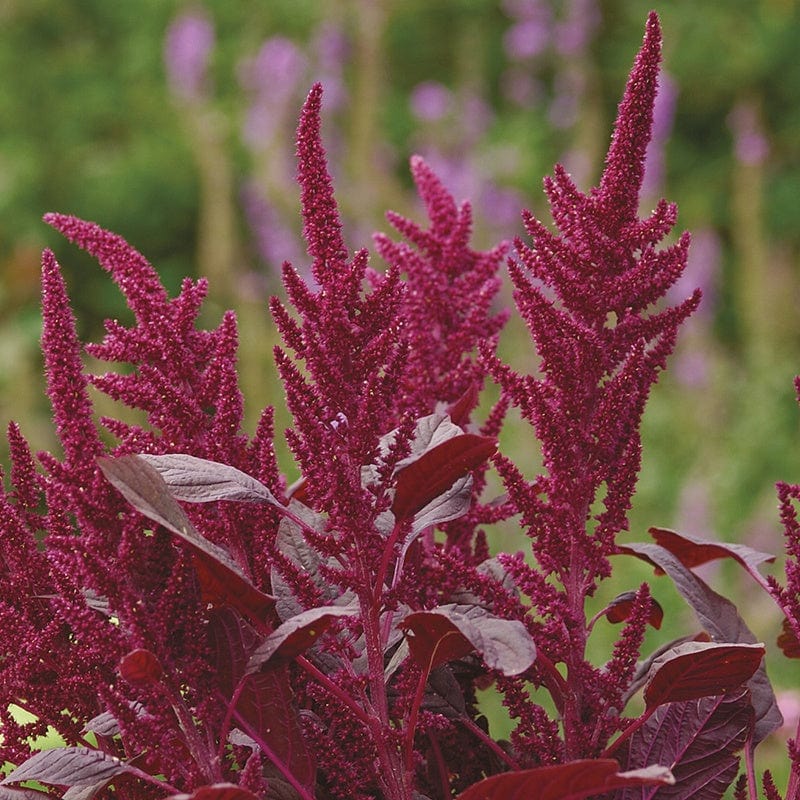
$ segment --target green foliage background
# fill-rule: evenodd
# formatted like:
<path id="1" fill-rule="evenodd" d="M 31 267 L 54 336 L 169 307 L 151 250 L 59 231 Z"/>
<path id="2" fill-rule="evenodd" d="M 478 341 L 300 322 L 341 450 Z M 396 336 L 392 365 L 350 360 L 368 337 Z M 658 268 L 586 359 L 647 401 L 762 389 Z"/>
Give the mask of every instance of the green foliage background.
<path id="1" fill-rule="evenodd" d="M 352 44 L 344 70 L 349 95 L 344 107 L 326 116 L 326 129 L 335 133 L 334 171 L 345 218 L 358 220 L 350 246 L 368 245 L 363 232 L 386 227 L 381 215 L 386 208 L 417 214 L 406 166 L 409 154 L 430 144 L 455 153 L 461 145 L 458 125 L 421 124 L 410 111 L 408 97 L 420 81 L 438 80 L 458 95 L 470 90 L 484 98 L 494 115 L 468 156 L 481 174 L 520 193 L 526 206 L 548 219 L 540 180 L 570 147 L 584 152 L 592 183 L 599 175 L 614 113 L 650 7 L 660 11 L 665 39 L 665 68 L 678 86 L 677 110 L 666 152 L 665 196 L 679 203 L 681 229 L 713 232 L 721 246 L 716 301 L 706 324 L 689 326 L 676 358 L 695 356 L 703 360 L 703 379 L 689 384 L 668 372 L 654 392 L 644 425 L 644 469 L 632 516 L 632 536 L 643 539 L 648 525 L 678 526 L 687 533 L 737 540 L 777 553 L 781 547 L 773 485 L 776 480 L 800 481 L 800 417 L 791 380 L 800 370 L 800 322 L 796 311 L 800 288 L 800 5 L 794 0 L 602 0 L 600 26 L 577 64 L 589 86 L 573 126 L 557 131 L 548 121 L 547 102 L 562 64 L 552 52 L 532 65 L 543 88 L 542 100 L 523 110 L 506 100 L 501 89 L 508 60 L 502 40 L 511 23 L 499 0 L 207 0 L 204 4 L 216 28 L 209 101 L 202 111 L 175 101 L 167 87 L 163 62 L 164 34 L 175 15 L 189 7 L 174 0 L 3 0 L 0 4 L 0 322 L 0 417 L 17 419 L 36 448 L 54 448 L 38 354 L 38 262 L 42 246 L 52 247 L 67 271 L 83 336 L 98 338 L 103 317 L 126 316 L 118 291 L 95 264 L 51 233 L 40 217 L 51 209 L 90 218 L 123 235 L 153 261 L 173 291 L 183 275 L 213 270 L 209 322 L 231 303 L 239 310 L 243 338 L 242 371 L 250 422 L 261 405 L 282 403 L 269 356 L 274 338 L 262 294 L 248 292 L 241 277 L 258 272 L 271 291 L 279 291 L 274 273 L 256 259 L 238 203 L 239 186 L 258 169 L 238 133 L 248 104 L 237 80 L 237 65 L 271 36 L 282 33 L 303 47 L 322 20 L 343 28 Z M 753 164 L 736 158 L 729 119 L 742 103 L 753 109 L 768 146 L 768 157 Z M 768 605 L 734 572 L 722 571 L 716 579 L 750 603 L 748 621 L 770 642 L 778 624 Z M 519 325 L 511 325 L 501 345 L 513 364 L 532 371 L 536 362 Z M 514 428 L 502 446 L 536 470 L 536 442 Z M 488 246 L 496 232 L 477 218 L 477 243 Z M 282 201 L 295 208 L 298 199 L 288 191 Z M 557 17 L 569 5 L 550 2 Z M 522 233 L 519 221 L 505 236 Z"/>

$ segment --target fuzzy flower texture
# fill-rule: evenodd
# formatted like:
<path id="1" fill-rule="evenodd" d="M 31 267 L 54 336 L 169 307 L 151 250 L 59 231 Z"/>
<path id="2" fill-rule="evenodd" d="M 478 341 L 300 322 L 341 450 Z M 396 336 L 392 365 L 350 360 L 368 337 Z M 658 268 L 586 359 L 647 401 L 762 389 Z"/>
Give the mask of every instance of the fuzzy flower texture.
<path id="1" fill-rule="evenodd" d="M 347 251 L 321 136 L 321 86 L 313 86 L 300 116 L 297 147 L 304 228 L 314 285 L 289 263 L 282 268 L 286 300 L 272 298 L 270 309 L 283 342 L 274 353 L 293 424 L 284 434 L 302 477 L 289 487 L 276 461 L 272 409 L 265 409 L 254 436 L 243 434 L 235 315 L 228 312 L 214 331 L 195 327 L 207 283 L 188 280 L 170 300 L 151 264 L 122 239 L 89 222 L 51 213 L 45 221 L 98 260 L 122 291 L 135 318 L 130 327 L 108 320 L 103 342 L 85 347 L 92 356 L 125 368 L 87 376 L 62 274 L 51 251 L 43 256 L 43 345 L 48 391 L 62 452 L 33 455 L 17 425 L 8 426 L 12 468 L 0 500 L 0 761 L 5 762 L 2 800 L 60 797 L 66 800 L 283 800 L 501 798 L 514 796 L 583 797 L 718 797 L 737 775 L 738 754 L 776 727 L 774 699 L 760 663 L 764 650 L 721 613 L 725 602 L 691 572 L 709 546 L 660 530 L 655 543 L 619 546 L 640 466 L 639 425 L 649 392 L 674 346 L 679 326 L 698 305 L 699 292 L 672 308 L 662 302 L 685 268 L 689 236 L 659 247 L 676 222 L 676 206 L 663 201 L 643 220 L 637 212 L 658 76 L 661 39 L 658 18 L 651 13 L 621 104 L 600 185 L 584 195 L 561 166 L 544 182 L 557 232 L 524 212 L 528 239 L 482 252 L 471 249 L 471 206 L 457 205 L 425 161 L 413 157 L 410 168 L 428 215 L 427 227 L 390 212 L 398 238 L 378 233 L 373 241 L 386 269 L 371 268 L 367 250 Z M 585 604 L 617 556 L 643 558 L 668 573 L 697 613 L 702 629 L 646 658 L 640 652 L 646 626 L 661 620 L 648 586 L 629 587 L 603 612 L 588 622 Z M 540 364 L 532 376 L 515 372 L 496 352 L 507 313 L 494 310 L 505 261 Z M 532 480 L 496 444 L 510 406 L 518 407 L 542 449 L 544 473 Z M 492 524 L 513 519 L 530 539 L 526 553 L 492 555 Z M 602 667 L 587 658 L 587 644 L 594 625 L 625 622 L 618 641 Z M 495 737 L 479 706 L 480 692 L 494 689 L 513 723 L 509 740 Z M 139 413 L 142 424 L 94 416 L 89 386 Z M 644 684 L 645 712 L 628 719 L 625 703 Z M 499 385 L 499 400 L 488 410 L 479 397 L 489 379 Z M 744 549 L 734 556 L 757 576 L 758 555 Z M 492 467 L 505 485 L 501 498 L 490 495 Z M 63 747 L 39 750 L 43 735 L 62 737 Z M 784 592 L 783 606 L 800 619 L 796 601 Z M 795 525 L 784 488 L 786 525 Z"/>

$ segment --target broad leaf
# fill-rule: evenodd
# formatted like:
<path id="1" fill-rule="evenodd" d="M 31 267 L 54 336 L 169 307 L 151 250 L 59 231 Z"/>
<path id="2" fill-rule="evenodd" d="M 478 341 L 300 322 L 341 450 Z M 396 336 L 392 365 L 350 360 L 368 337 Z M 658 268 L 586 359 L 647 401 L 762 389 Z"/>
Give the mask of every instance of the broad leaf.
<path id="1" fill-rule="evenodd" d="M 264 743 L 278 756 L 300 783 L 309 788 L 314 785 L 316 771 L 312 757 L 307 748 L 300 724 L 300 718 L 291 687 L 287 668 L 279 668 L 247 675 L 242 679 L 243 685 L 234 713 L 238 726 L 257 743 Z"/>
<path id="2" fill-rule="evenodd" d="M 800 644 L 792 626 L 788 619 L 784 618 L 782 625 L 782 631 L 777 640 L 778 645 L 786 657 L 795 659 L 800 658 Z"/>
<path id="3" fill-rule="evenodd" d="M 743 748 L 753 723 L 752 710 L 746 690 L 729 694 L 661 706 L 631 738 L 626 744 L 627 754 L 621 761 L 631 767 L 650 761 L 670 764 L 676 781 L 674 786 L 654 787 L 623 791 L 615 795 L 615 800 L 648 800 L 654 795 L 659 800 L 718 800 L 737 775 L 739 763 L 736 753 Z"/>
<path id="4" fill-rule="evenodd" d="M 220 783 L 202 787 L 195 790 L 190 794 L 184 793 L 170 796 L 167 800 L 258 800 L 257 796 L 248 790 L 234 784 L 226 783 Z"/>
<path id="5" fill-rule="evenodd" d="M 137 511 L 174 533 L 194 550 L 199 580 L 206 600 L 216 604 L 228 603 L 256 619 L 262 619 L 274 603 L 274 598 L 258 590 L 249 580 L 227 551 L 205 538 L 197 531 L 170 492 L 159 472 L 140 456 L 130 455 L 113 458 L 99 458 L 98 463 L 105 476 Z"/>
<path id="6" fill-rule="evenodd" d="M 619 763 L 612 759 L 584 759 L 557 765 L 506 773 L 487 778 L 471 786 L 457 796 L 456 800 L 579 800 L 595 795 L 603 794 L 622 787 L 638 787 L 652 785 L 659 787 L 671 785 L 676 781 L 667 767 L 654 766 L 621 773 Z"/>
<path id="7" fill-rule="evenodd" d="M 679 592 L 691 606 L 704 630 L 717 642 L 754 644 L 758 640 L 740 617 L 735 606 L 728 600 L 715 592 L 700 578 L 682 564 L 676 556 L 659 545 L 647 543 L 635 543 L 621 547 L 621 552 L 635 555 L 651 563 L 670 576 Z M 757 744 L 781 725 L 783 720 L 763 664 L 747 683 L 755 713 L 754 744 Z"/>
<path id="8" fill-rule="evenodd" d="M 121 658 L 119 667 L 121 677 L 132 685 L 145 685 L 158 682 L 162 676 L 163 669 L 156 655 L 147 649 L 139 648 L 128 653 Z"/>
<path id="9" fill-rule="evenodd" d="M 632 591 L 627 591 L 614 598 L 608 605 L 603 613 L 608 621 L 614 623 L 620 623 L 628 619 L 633 609 L 633 604 L 637 593 Z M 663 608 L 654 598 L 650 598 L 650 611 L 648 617 L 648 622 L 654 629 L 660 629 L 664 615 Z"/>
<path id="10" fill-rule="evenodd" d="M 755 550 L 744 545 L 733 543 L 707 541 L 667 529 L 653 527 L 648 530 L 655 542 L 673 554 L 682 564 L 690 569 L 720 558 L 731 558 L 736 561 L 763 587 L 769 592 L 769 585 L 758 569 L 761 564 L 774 562 L 776 556 Z"/>
<path id="11" fill-rule="evenodd" d="M 462 657 L 476 649 L 488 666 L 508 676 L 520 674 L 532 665 L 536 657 L 536 649 L 532 638 L 521 621 L 498 618 L 480 606 L 450 604 L 427 611 L 411 613 L 402 620 L 399 626 L 409 633 L 408 641 L 412 657 L 426 669 L 431 670 L 445 663 Z"/>
<path id="12" fill-rule="evenodd" d="M 724 694 L 745 684 L 759 667 L 766 651 L 762 644 L 724 644 L 705 642 L 686 642 L 665 653 L 654 661 L 644 692 L 644 699 L 648 709 L 669 702 L 692 700 L 708 696 Z"/>
<path id="13" fill-rule="evenodd" d="M 396 492 L 392 505 L 392 510 L 397 520 L 411 517 L 449 489 L 458 480 L 464 477 L 487 460 L 496 450 L 497 444 L 494 439 L 474 434 L 461 434 L 445 441 L 428 450 L 420 457 L 397 472 Z"/>
<path id="14" fill-rule="evenodd" d="M 61 797 L 61 800 L 93 800 L 97 794 L 107 787 L 109 781 L 103 781 L 87 786 L 74 786 L 67 789 Z"/>
<path id="15" fill-rule="evenodd" d="M 118 721 L 111 712 L 106 711 L 101 713 L 89 720 L 83 728 L 82 733 L 92 732 L 99 736 L 111 738 L 120 734 L 120 729 Z M 129 702 L 130 709 L 135 713 L 137 717 L 142 716 L 146 713 L 145 708 L 140 702 Z"/>
<path id="16" fill-rule="evenodd" d="M 155 468 L 163 479 L 173 497 L 186 502 L 201 503 L 223 500 L 264 503 L 283 507 L 267 487 L 247 474 L 231 466 L 186 454 L 172 454 L 160 455 L 140 454 L 139 457 Z"/>
<path id="17" fill-rule="evenodd" d="M 421 706 L 425 710 L 440 714 L 448 719 L 453 720 L 463 717 L 466 711 L 466 705 L 463 690 L 448 665 L 442 665 L 430 673 L 426 689 Z"/>
<path id="18" fill-rule="evenodd" d="M 275 666 L 290 661 L 313 645 L 319 637 L 330 626 L 334 619 L 345 616 L 352 616 L 360 612 L 357 603 L 349 606 L 325 606 L 309 609 L 287 620 L 271 633 L 266 638 L 251 655 L 246 669 L 247 673 L 255 672 L 265 666 Z"/>
<path id="19" fill-rule="evenodd" d="M 128 766 L 119 759 L 101 751 L 83 747 L 63 747 L 37 752 L 6 776 L 0 783 L 4 785 L 31 780 L 59 786 L 89 786 L 106 781 L 129 770 Z"/>
<path id="20" fill-rule="evenodd" d="M 238 614 L 230 608 L 221 608 L 210 611 L 208 627 L 208 641 L 215 677 L 226 699 L 232 697 L 237 684 L 244 675 L 250 655 L 257 645 L 261 638 L 253 628 Z"/>
<path id="21" fill-rule="evenodd" d="M 468 387 L 462 395 L 448 407 L 447 411 L 448 415 L 454 424 L 462 427 L 467 424 L 472 411 L 477 407 L 479 399 L 479 387 L 477 383 L 473 382 Z"/>
<path id="22" fill-rule="evenodd" d="M 230 700 L 238 687 L 239 691 L 234 714 L 238 726 L 252 741 L 265 743 L 284 762 L 303 785 L 313 786 L 315 772 L 314 764 L 305 743 L 300 725 L 299 715 L 289 682 L 288 672 L 281 668 L 249 675 L 244 674 L 251 653 L 258 641 L 258 636 L 251 626 L 230 609 L 214 609 L 209 625 L 209 641 L 216 673 L 225 700 Z"/>
<path id="23" fill-rule="evenodd" d="M 463 516 L 470 509 L 472 502 L 472 492 L 473 480 L 470 474 L 456 480 L 452 485 L 437 496 L 414 514 L 411 532 L 404 544 L 403 551 L 407 550 L 411 543 L 417 538 L 418 534 L 427 528 L 443 524 Z"/>

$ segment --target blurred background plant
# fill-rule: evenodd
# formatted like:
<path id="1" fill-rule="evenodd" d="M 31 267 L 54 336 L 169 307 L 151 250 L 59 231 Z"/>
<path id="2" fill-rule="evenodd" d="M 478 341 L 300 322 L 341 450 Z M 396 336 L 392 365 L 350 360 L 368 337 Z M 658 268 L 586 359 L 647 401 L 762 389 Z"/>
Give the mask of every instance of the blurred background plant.
<path id="1" fill-rule="evenodd" d="M 546 214 L 540 179 L 562 160 L 584 189 L 597 181 L 618 98 L 650 6 L 661 12 L 666 57 L 644 204 L 663 196 L 680 204 L 680 228 L 694 232 L 690 268 L 675 296 L 701 285 L 705 302 L 690 323 L 644 418 L 644 468 L 631 519 L 637 539 L 649 525 L 672 526 L 688 534 L 738 541 L 775 553 L 781 545 L 773 483 L 800 477 L 800 427 L 791 378 L 800 371 L 800 116 L 800 4 L 795 0 L 442 0 L 208 0 L 192 5 L 174 0 L 4 0 L 0 5 L 0 120 L 0 418 L 18 420 L 35 448 L 54 446 L 39 358 L 39 259 L 42 246 L 53 246 L 69 277 L 83 336 L 97 339 L 104 317 L 126 316 L 121 299 L 97 266 L 50 232 L 39 220 L 51 209 L 95 220 L 141 248 L 175 290 L 184 274 L 211 278 L 210 322 L 226 306 L 238 309 L 242 334 L 241 373 L 250 424 L 264 404 L 283 405 L 270 354 L 276 337 L 265 306 L 285 258 L 304 268 L 292 147 L 297 113 L 312 80 L 324 83 L 324 130 L 350 247 L 365 245 L 389 208 L 414 217 L 415 202 L 407 166 L 411 153 L 423 154 L 458 198 L 470 198 L 475 208 L 477 248 L 521 234 L 520 208 Z M 520 330 L 512 323 L 500 345 L 511 364 L 535 357 L 517 347 Z M 770 610 L 760 634 L 773 641 L 777 622 Z M 510 428 L 505 448 L 528 447 L 535 461 L 535 442 L 519 443 Z M 753 591 L 751 617 L 770 603 Z"/>

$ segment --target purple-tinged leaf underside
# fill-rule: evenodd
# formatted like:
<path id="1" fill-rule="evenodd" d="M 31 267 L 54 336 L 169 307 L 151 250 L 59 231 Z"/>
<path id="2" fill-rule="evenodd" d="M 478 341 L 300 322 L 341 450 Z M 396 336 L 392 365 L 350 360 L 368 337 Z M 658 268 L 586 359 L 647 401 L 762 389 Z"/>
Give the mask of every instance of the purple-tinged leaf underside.
<path id="1" fill-rule="evenodd" d="M 166 484 L 170 493 L 175 499 L 192 503 L 203 503 L 223 500 L 269 504 L 282 507 L 269 489 L 259 481 L 234 467 L 213 461 L 185 454 L 171 454 L 161 455 L 139 454 L 140 458 L 156 469 Z"/>
<path id="2" fill-rule="evenodd" d="M 654 796 L 659 800 L 718 800 L 736 776 L 740 764 L 736 753 L 744 747 L 753 724 L 752 707 L 745 689 L 729 694 L 660 706 L 626 744 L 627 757 L 620 760 L 630 768 L 642 763 L 655 761 L 670 764 L 676 784 L 659 788 L 651 787 L 621 791 L 614 795 L 614 800 L 649 800 Z"/>
<path id="3" fill-rule="evenodd" d="M 738 688 L 747 682 L 758 668 L 766 651 L 763 644 L 730 644 L 706 642 L 687 642 L 668 651 L 653 662 L 649 678 L 644 689 L 644 698 L 647 709 L 670 702 L 694 700 L 703 697 L 723 694 Z"/>
<path id="4" fill-rule="evenodd" d="M 272 667 L 287 663 L 310 648 L 337 618 L 359 614 L 359 608 L 357 604 L 347 606 L 325 606 L 309 609 L 300 613 L 284 622 L 270 634 L 266 638 L 251 655 L 246 669 L 246 673 L 253 673 L 267 666 Z"/>
<path id="5" fill-rule="evenodd" d="M 429 671 L 445 663 L 462 657 L 475 650 L 482 656 L 488 667 L 508 676 L 518 675 L 530 667 L 536 659 L 536 648 L 532 638 L 522 622 L 496 617 L 480 606 L 449 604 L 431 610 L 411 613 L 402 620 L 399 626 L 407 632 L 410 651 L 415 661 Z"/>
<path id="6" fill-rule="evenodd" d="M 32 789 L 16 787 L 0 786 L 0 800 L 47 800 L 48 797 L 52 799 L 52 795 Z"/>
<path id="7" fill-rule="evenodd" d="M 693 609 L 702 627 L 715 642 L 754 644 L 757 640 L 742 619 L 733 603 L 715 592 L 700 578 L 682 564 L 678 558 L 661 546 L 649 543 L 631 543 L 620 548 L 622 553 L 636 556 L 654 565 L 671 578 L 678 591 Z M 754 744 L 757 744 L 782 725 L 783 719 L 763 663 L 747 683 L 755 714 Z"/>
<path id="8" fill-rule="evenodd" d="M 648 785 L 658 787 L 671 785 L 675 782 L 671 772 L 667 767 L 657 765 L 621 773 L 619 763 L 612 759 L 584 759 L 557 765 L 506 773 L 489 777 L 471 786 L 457 796 L 456 800 L 576 800 L 606 793 L 622 787 L 638 787 Z"/>
<path id="9" fill-rule="evenodd" d="M 125 772 L 130 772 L 131 768 L 119 759 L 101 751 L 83 747 L 65 747 L 40 751 L 34 754 L 5 777 L 0 784 L 5 785 L 33 780 L 58 786 L 88 786 L 107 781 Z"/>
<path id="10" fill-rule="evenodd" d="M 255 619 L 263 619 L 268 610 L 274 605 L 274 598 L 257 589 L 225 550 L 204 537 L 197 531 L 170 492 L 159 472 L 150 464 L 137 455 L 127 455 L 114 458 L 98 458 L 98 464 L 108 480 L 138 512 L 169 530 L 190 546 L 196 556 L 195 563 L 204 597 L 208 603 L 229 604 Z"/>
<path id="11" fill-rule="evenodd" d="M 247 675 L 242 679 L 243 683 L 234 712 L 237 725 L 257 743 L 267 753 L 273 753 L 299 782 L 306 787 L 313 787 L 317 769 L 307 747 L 300 724 L 299 713 L 295 703 L 286 668 L 278 667 L 267 672 L 260 672 Z"/>
<path id="12" fill-rule="evenodd" d="M 87 786 L 74 786 L 67 789 L 62 796 L 60 800 L 93 800 L 99 792 L 103 790 L 108 785 L 108 781 L 101 781 L 97 783 Z"/>

